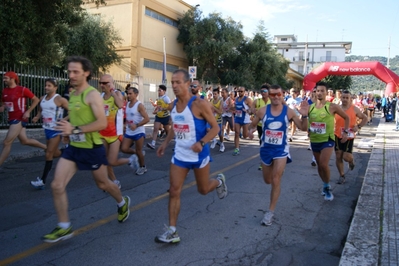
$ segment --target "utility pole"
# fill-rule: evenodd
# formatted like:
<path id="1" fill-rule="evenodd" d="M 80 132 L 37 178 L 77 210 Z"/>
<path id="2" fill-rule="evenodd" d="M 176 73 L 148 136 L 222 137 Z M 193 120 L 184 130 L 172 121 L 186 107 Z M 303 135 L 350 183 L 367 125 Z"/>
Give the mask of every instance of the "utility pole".
<path id="1" fill-rule="evenodd" d="M 305 58 L 303 71 L 303 75 L 307 74 L 307 65 L 308 57 L 307 59 L 308 55 L 308 34 L 306 38 L 305 51 Z"/>
<path id="2" fill-rule="evenodd" d="M 387 64 L 387 68 L 390 68 L 390 48 L 391 36 L 389 37 L 388 46 L 388 53 Z"/>

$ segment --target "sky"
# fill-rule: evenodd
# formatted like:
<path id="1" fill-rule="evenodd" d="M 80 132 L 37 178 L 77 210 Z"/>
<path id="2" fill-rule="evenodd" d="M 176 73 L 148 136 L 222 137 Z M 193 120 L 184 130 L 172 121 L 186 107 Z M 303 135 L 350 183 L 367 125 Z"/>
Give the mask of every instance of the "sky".
<path id="1" fill-rule="evenodd" d="M 352 41 L 352 55 L 371 56 L 383 56 L 392 58 L 399 54 L 399 0 L 337 0 L 331 1 L 319 0 L 218 0 L 183 0 L 194 6 L 198 4 L 204 18 L 214 12 L 220 13 L 223 18 L 230 17 L 237 22 L 242 22 L 244 36 L 253 37 L 260 20 L 264 21 L 265 26 L 270 36 L 292 34 L 297 35 L 297 42 L 332 41 Z"/>

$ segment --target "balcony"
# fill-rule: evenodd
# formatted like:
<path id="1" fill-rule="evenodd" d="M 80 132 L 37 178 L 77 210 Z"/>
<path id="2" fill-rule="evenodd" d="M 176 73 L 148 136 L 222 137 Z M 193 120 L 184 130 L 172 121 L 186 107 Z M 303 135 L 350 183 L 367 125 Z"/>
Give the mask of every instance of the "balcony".
<path id="1" fill-rule="evenodd" d="M 305 61 L 305 57 L 301 56 L 303 57 L 299 56 L 296 56 L 292 58 L 292 62 L 296 64 L 304 64 Z M 306 62 L 307 60 L 309 63 L 309 58 L 306 58 Z"/>
<path id="2" fill-rule="evenodd" d="M 337 61 L 337 57 L 335 56 L 323 56 L 321 57 L 320 58 L 320 62 L 335 62 Z"/>

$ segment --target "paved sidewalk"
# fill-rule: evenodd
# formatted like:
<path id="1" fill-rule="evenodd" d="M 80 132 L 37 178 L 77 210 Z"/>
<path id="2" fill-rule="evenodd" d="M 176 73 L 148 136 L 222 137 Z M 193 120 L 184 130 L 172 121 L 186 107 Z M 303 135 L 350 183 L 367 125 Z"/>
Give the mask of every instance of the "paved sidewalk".
<path id="1" fill-rule="evenodd" d="M 394 131 L 395 123 L 387 123 L 381 117 L 374 143 L 374 147 L 367 168 L 366 173 L 352 222 L 349 231 L 344 249 L 341 256 L 340 265 L 399 265 L 399 182 L 398 178 L 399 174 L 399 132 Z"/>

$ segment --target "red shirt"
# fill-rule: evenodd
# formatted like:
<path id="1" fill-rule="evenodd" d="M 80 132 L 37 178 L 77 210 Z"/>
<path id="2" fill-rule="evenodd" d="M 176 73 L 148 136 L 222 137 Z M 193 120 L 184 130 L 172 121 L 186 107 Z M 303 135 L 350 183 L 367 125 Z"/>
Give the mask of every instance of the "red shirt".
<path id="1" fill-rule="evenodd" d="M 13 88 L 4 88 L 2 96 L 2 101 L 7 109 L 8 111 L 8 119 L 9 121 L 14 120 L 27 121 L 22 119 L 23 115 L 26 111 L 26 98 L 32 99 L 36 96 L 27 88 L 21 86 L 17 86 Z"/>

